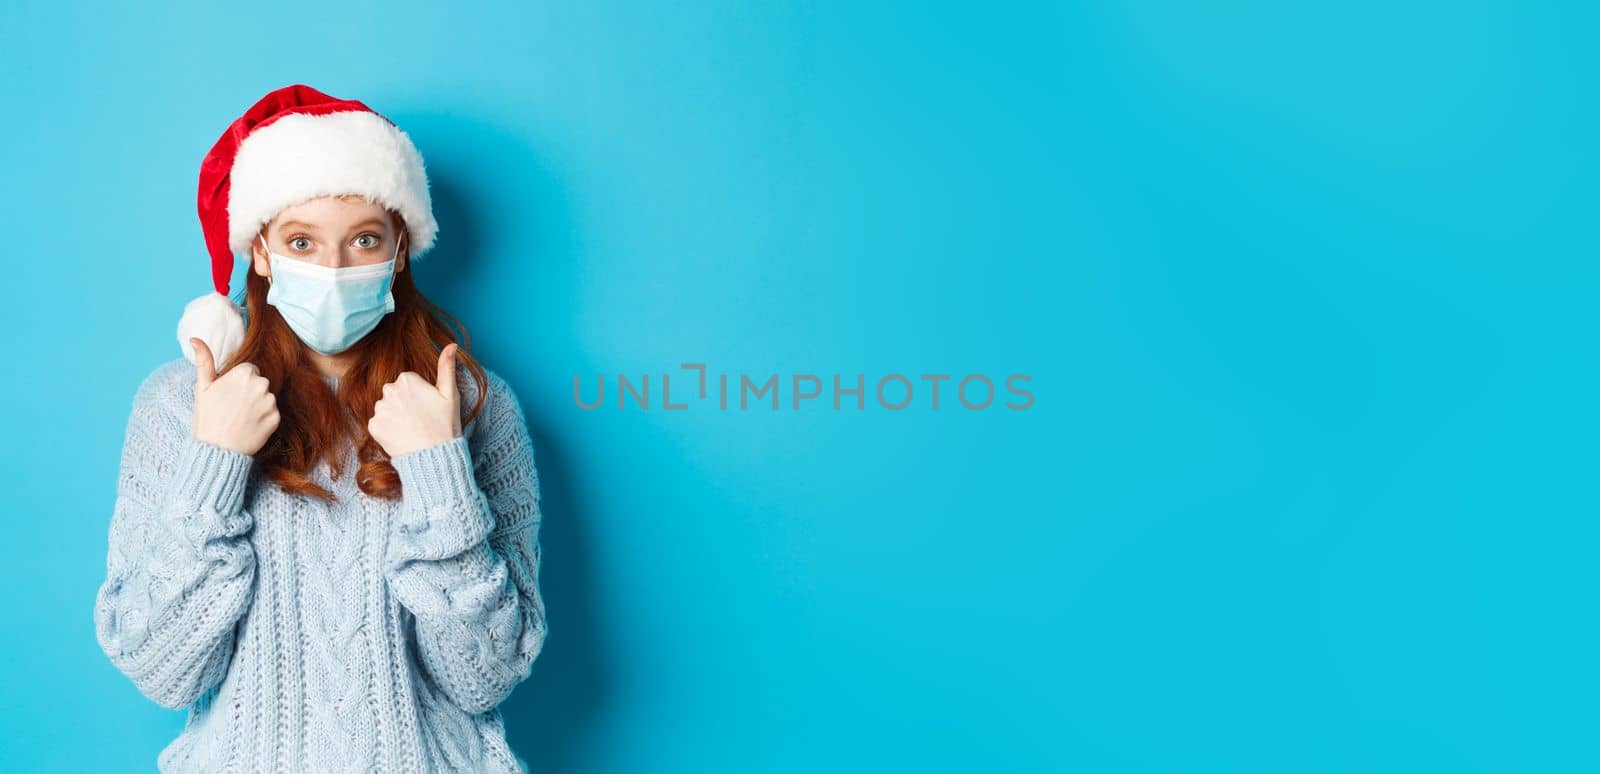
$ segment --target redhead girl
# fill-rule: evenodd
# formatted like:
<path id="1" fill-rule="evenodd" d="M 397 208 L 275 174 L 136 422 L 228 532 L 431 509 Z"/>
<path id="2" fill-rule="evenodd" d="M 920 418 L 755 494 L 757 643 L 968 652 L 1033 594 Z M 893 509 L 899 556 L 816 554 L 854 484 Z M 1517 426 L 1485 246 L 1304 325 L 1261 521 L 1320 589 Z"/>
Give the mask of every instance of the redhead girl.
<path id="1" fill-rule="evenodd" d="M 503 379 L 473 358 L 464 328 L 421 295 L 410 268 L 434 243 L 437 230 L 421 159 L 406 133 L 364 105 L 297 84 L 270 92 L 230 125 L 202 162 L 198 207 L 216 290 L 189 303 L 178 327 L 183 354 L 144 378 L 132 403 L 109 534 L 108 569 L 93 610 L 98 642 L 113 664 L 151 701 L 188 712 L 184 729 L 158 756 L 162 772 L 527 772 L 528 766 L 509 747 L 498 706 L 528 674 L 545 641 L 546 621 L 539 586 L 539 488 L 531 441 L 519 400 Z M 235 253 L 249 253 L 243 310 L 227 296 Z"/>

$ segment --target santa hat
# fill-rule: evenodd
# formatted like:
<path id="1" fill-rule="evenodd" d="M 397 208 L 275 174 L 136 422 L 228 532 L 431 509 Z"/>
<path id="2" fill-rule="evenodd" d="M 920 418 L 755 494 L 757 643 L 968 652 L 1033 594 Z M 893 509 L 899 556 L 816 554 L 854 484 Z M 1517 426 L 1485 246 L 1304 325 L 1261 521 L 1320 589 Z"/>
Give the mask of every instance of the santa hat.
<path id="1" fill-rule="evenodd" d="M 407 134 L 388 119 L 358 101 L 337 99 L 301 83 L 270 91 L 230 125 L 203 159 L 199 178 L 198 213 L 211 265 L 214 290 L 187 303 L 176 332 L 184 354 L 191 363 L 196 359 L 190 336 L 204 340 L 220 366 L 240 347 L 245 334 L 243 310 L 228 297 L 235 252 L 249 249 L 256 233 L 286 207 L 320 196 L 357 194 L 398 213 L 404 218 L 410 242 L 409 255 L 413 260 L 433 246 L 437 232 L 423 160 Z"/>

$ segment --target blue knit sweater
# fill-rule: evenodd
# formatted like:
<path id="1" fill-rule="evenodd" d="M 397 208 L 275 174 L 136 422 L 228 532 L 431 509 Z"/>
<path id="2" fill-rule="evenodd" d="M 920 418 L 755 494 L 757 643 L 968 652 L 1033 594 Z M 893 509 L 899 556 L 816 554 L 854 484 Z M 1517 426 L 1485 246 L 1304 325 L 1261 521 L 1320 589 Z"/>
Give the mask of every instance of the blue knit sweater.
<path id="1" fill-rule="evenodd" d="M 528 673 L 545 640 L 546 626 L 539 584 L 539 490 L 530 438 L 517 397 L 493 370 L 482 410 L 456 439 L 392 458 L 404 488 L 400 502 L 371 498 L 355 488 L 353 446 L 343 475 L 335 482 L 322 462 L 312 476 L 339 497 L 335 504 L 288 494 L 253 473 L 253 457 L 197 440 L 192 433 L 195 368 L 180 357 L 159 367 L 140 385 L 129 418 L 110 530 L 106 578 L 98 591 L 93 618 L 102 650 L 145 696 L 167 708 L 189 709 L 184 729 L 158 756 L 162 772 L 527 772 L 527 765 L 509 748 L 498 706 Z M 464 408 L 476 401 L 478 385 L 458 363 L 458 391 Z"/>

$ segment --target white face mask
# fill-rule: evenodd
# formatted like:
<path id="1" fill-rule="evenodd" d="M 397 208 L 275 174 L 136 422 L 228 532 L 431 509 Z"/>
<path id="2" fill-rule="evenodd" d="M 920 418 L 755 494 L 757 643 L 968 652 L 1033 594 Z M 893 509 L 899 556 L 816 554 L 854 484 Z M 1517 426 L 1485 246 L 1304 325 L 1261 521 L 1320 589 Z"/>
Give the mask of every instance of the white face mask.
<path id="1" fill-rule="evenodd" d="M 335 268 L 322 266 L 270 251 L 263 235 L 262 242 L 271 262 L 271 282 L 266 301 L 277 309 L 294 332 L 305 344 L 321 354 L 331 355 L 348 349 L 374 328 L 396 306 L 391 290 L 400 241 L 397 237 L 394 257 L 383 263 Z"/>

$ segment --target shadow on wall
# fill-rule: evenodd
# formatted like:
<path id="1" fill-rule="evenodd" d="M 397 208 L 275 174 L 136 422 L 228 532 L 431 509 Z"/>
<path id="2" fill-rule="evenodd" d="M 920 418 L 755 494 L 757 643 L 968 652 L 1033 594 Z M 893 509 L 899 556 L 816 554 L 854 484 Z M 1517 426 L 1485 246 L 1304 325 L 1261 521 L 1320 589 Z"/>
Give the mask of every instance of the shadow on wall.
<path id="1" fill-rule="evenodd" d="M 576 772 L 587 728 L 613 697 L 611 658 L 593 611 L 590 542 L 582 530 L 587 523 L 565 449 L 569 447 L 526 397 L 522 397 L 540 479 L 542 516 L 540 585 L 551 632 L 527 678 L 500 707 L 511 748 L 536 772 Z M 533 187 L 535 195 L 529 217 L 517 223 L 538 253 L 530 276 L 529 304 L 538 304 L 538 298 L 572 291 L 558 280 L 573 276 L 566 268 L 546 267 L 546 260 L 569 260 L 572 256 L 562 198 L 554 181 L 524 138 L 502 129 L 462 119 L 459 114 L 400 118 L 401 125 L 433 126 L 455 146 L 473 148 L 469 155 L 429 166 L 434 211 L 440 223 L 440 242 L 418 265 L 419 279 L 431 299 L 465 323 L 473 338 L 473 351 L 521 396 L 532 395 L 530 378 L 552 364 L 525 363 L 529 352 L 482 346 L 491 341 L 516 342 L 518 332 L 478 330 L 470 320 L 472 291 L 497 281 L 480 256 L 489 239 L 474 214 L 485 211 L 479 199 L 494 195 L 469 182 L 458 186 L 456 181 L 495 180 L 503 176 L 501 169 L 534 170 L 535 180 L 519 174 L 518 188 Z"/>

